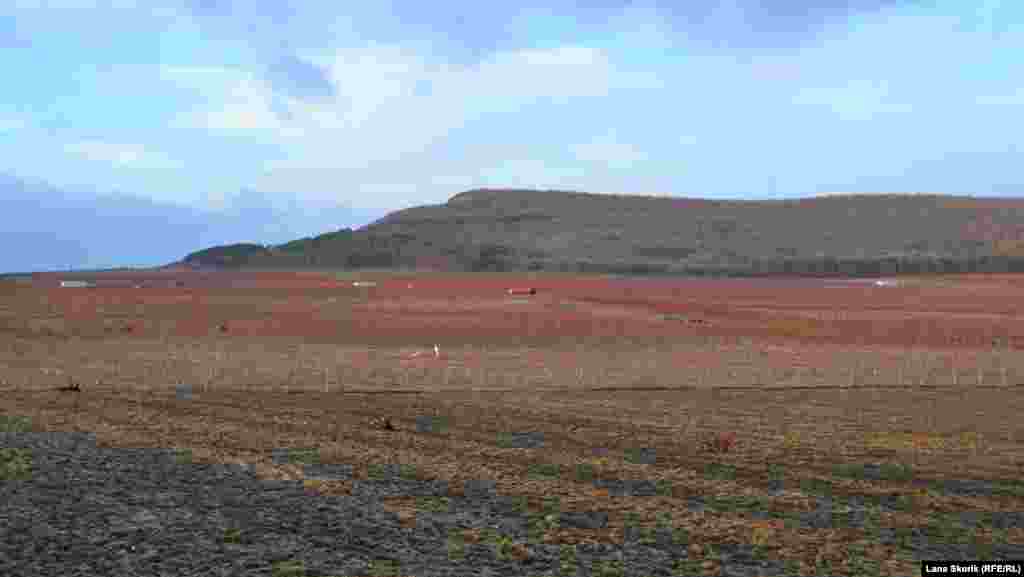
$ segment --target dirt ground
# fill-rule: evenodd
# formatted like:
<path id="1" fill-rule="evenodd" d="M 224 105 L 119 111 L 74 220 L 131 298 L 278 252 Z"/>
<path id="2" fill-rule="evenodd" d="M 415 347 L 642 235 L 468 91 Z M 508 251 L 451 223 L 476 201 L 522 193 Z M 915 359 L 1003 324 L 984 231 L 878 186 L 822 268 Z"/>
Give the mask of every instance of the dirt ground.
<path id="1" fill-rule="evenodd" d="M 267 477 L 301 477 L 297 470 L 271 463 L 272 448 L 316 446 L 324 460 L 354 464 L 366 471 L 383 462 L 414 466 L 418 475 L 449 480 L 493 479 L 500 491 L 538 502 L 555 494 L 573 508 L 610 510 L 610 526 L 597 530 L 557 530 L 547 537 L 559 542 L 619 541 L 629 512 L 652 526 L 659 511 L 704 542 L 756 542 L 769 530 L 768 550 L 812 573 L 825 562 L 843 575 L 850 545 L 861 545 L 882 574 L 916 574 L 919 562 L 897 548 L 873 547 L 877 537 L 862 529 L 816 529 L 763 524 L 741 506 L 699 516 L 684 506 L 689 495 L 715 496 L 725 503 L 748 497 L 784 517 L 811 508 L 810 487 L 826 483 L 833 495 L 899 497 L 908 503 L 903 512 L 881 514 L 880 526 L 921 528 L 958 511 L 1019 511 L 1024 503 L 1024 428 L 1019 417 L 1024 406 L 1024 320 L 1021 309 L 1024 277 L 980 275 L 875 281 L 801 280 L 644 280 L 558 275 L 227 273 L 174 272 L 93 275 L 91 288 L 60 288 L 61 275 L 37 275 L 29 282 L 0 282 L 0 414 L 27 416 L 42 430 L 91 430 L 106 445 L 188 448 L 196 459 L 256 462 Z M 612 496 L 570 473 L 582 468 L 606 478 L 651 480 L 663 488 L 656 497 Z M 996 494 L 964 496 L 923 489 L 919 482 L 979 478 L 1006 488 Z M 903 467 L 914 475 L 872 481 L 842 472 L 873 464 Z M 509 433 L 543 433 L 543 448 L 509 447 Z M 427 432 L 417 425 L 427 417 L 445 422 L 444 432 Z M 998 535 L 1004 542 L 1024 544 L 1024 532 L 1011 528 Z M 642 448 L 657 453 L 654 463 L 635 457 Z M 79 394 L 54 390 L 71 382 L 82 385 Z M 534 295 L 510 295 L 508 289 L 533 287 Z M 780 479 L 792 491 L 769 492 Z M 391 418 L 394 431 L 378 426 L 381 418 Z M 735 443 L 713 440 L 733 432 Z M 322 491 L 345 491 L 326 482 Z"/>

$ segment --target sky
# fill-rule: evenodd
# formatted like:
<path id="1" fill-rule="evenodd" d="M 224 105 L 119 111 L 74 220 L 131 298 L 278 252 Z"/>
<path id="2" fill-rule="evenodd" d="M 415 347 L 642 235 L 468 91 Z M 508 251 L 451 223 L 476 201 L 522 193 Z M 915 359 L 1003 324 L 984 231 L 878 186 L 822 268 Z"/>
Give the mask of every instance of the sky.
<path id="1" fill-rule="evenodd" d="M 355 3 L 330 1 L 132 0 L 8 0 L 0 4 L 0 69 L 6 77 L 0 95 L 0 171 L 20 194 L 53 195 L 57 192 L 104 206 L 116 197 L 220 215 L 257 202 L 290 234 L 323 225 L 318 214 L 337 214 L 339 229 L 408 206 L 438 203 L 463 190 L 479 187 L 521 187 L 718 198 L 778 198 L 840 192 L 918 192 L 1008 196 L 1024 193 L 1020 140 L 1024 126 L 1024 5 L 1016 0 L 709 0 L 705 1 L 535 0 L 513 3 L 386 1 Z M 38 214 L 37 234 L 53 228 Z M 11 193 L 0 179 L 0 203 Z"/>

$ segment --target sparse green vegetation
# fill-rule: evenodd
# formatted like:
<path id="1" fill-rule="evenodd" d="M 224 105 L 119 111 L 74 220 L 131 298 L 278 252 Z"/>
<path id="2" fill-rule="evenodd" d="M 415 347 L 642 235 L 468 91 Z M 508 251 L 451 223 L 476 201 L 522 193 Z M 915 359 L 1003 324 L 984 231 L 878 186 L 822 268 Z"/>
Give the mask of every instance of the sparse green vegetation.
<path id="1" fill-rule="evenodd" d="M 802 492 L 812 495 L 818 495 L 827 497 L 831 497 L 833 492 L 833 483 L 828 480 L 816 478 L 804 478 L 800 480 L 800 487 Z"/>
<path id="2" fill-rule="evenodd" d="M 898 463 L 891 463 L 887 462 L 879 465 L 877 475 L 879 479 L 897 482 L 908 481 L 914 479 L 914 474 L 911 466 Z M 872 478 L 867 471 L 869 465 L 865 464 L 842 463 L 833 467 L 833 475 L 840 477 L 845 477 L 860 480 Z"/>
<path id="3" fill-rule="evenodd" d="M 650 546 L 654 545 L 656 542 L 656 534 L 655 529 L 648 527 L 641 527 L 639 530 L 638 540 L 641 545 Z"/>
<path id="4" fill-rule="evenodd" d="M 672 531 L 672 542 L 679 546 L 687 546 L 690 542 L 690 534 L 688 530 L 682 527 L 675 527 Z"/>
<path id="5" fill-rule="evenodd" d="M 848 560 L 848 565 L 853 572 L 852 575 L 859 577 L 876 577 L 881 575 L 881 563 L 868 557 L 866 547 L 863 543 L 854 543 L 847 546 Z"/>
<path id="6" fill-rule="evenodd" d="M 944 514 L 933 514 L 929 519 L 927 524 L 922 529 L 923 534 L 929 541 L 968 544 L 970 540 L 974 533 L 973 529 L 965 524 L 956 515 Z"/>
<path id="7" fill-rule="evenodd" d="M 592 482 L 596 475 L 596 470 L 593 464 L 589 463 L 580 463 L 575 466 L 575 479 L 579 482 Z"/>
<path id="8" fill-rule="evenodd" d="M 27 417 L 11 415 L 0 415 L 0 432 L 16 433 L 31 432 L 31 420 Z"/>
<path id="9" fill-rule="evenodd" d="M 909 512 L 914 510 L 916 505 L 914 498 L 910 495 L 904 494 L 899 494 L 890 502 L 890 506 L 895 510 Z"/>
<path id="10" fill-rule="evenodd" d="M 717 463 L 708 463 L 704 469 L 704 474 L 708 479 L 725 480 L 732 480 L 736 478 L 736 471 L 735 466 L 727 464 Z"/>
<path id="11" fill-rule="evenodd" d="M 514 542 L 508 535 L 498 535 L 494 542 L 495 555 L 500 560 L 505 560 L 510 558 L 513 550 Z"/>
<path id="12" fill-rule="evenodd" d="M 498 530 L 492 527 L 485 527 L 481 529 L 481 540 L 486 543 L 493 544 L 497 542 L 500 536 Z"/>
<path id="13" fill-rule="evenodd" d="M 595 577 L 621 577 L 625 574 L 623 564 L 621 560 L 607 560 L 605 561 L 598 561 L 593 568 L 592 575 Z"/>
<path id="14" fill-rule="evenodd" d="M 578 571 L 578 562 L 577 553 L 575 545 L 561 545 L 559 556 L 559 575 L 562 577 L 571 577 L 576 575 Z"/>
<path id="15" fill-rule="evenodd" d="M 0 447 L 0 480 L 22 480 L 27 479 L 31 475 L 32 463 L 32 458 L 30 450 L 5 447 Z"/>
<path id="16" fill-rule="evenodd" d="M 531 513 L 527 516 L 527 533 L 531 541 L 539 541 L 545 533 L 551 530 L 557 530 L 560 526 L 559 513 L 542 512 L 538 514 Z"/>
<path id="17" fill-rule="evenodd" d="M 553 479 L 558 478 L 560 471 L 560 465 L 553 463 L 537 463 L 535 464 L 531 464 L 528 469 L 528 474 L 534 478 L 547 479 Z"/>
<path id="18" fill-rule="evenodd" d="M 512 510 L 518 513 L 526 513 L 528 510 L 528 501 L 526 497 L 522 495 L 514 495 L 507 498 Z"/>
<path id="19" fill-rule="evenodd" d="M 712 495 L 705 498 L 706 506 L 716 511 L 733 512 L 757 512 L 759 513 L 768 512 L 769 505 L 766 499 L 760 497 L 750 496 L 714 496 Z"/>
<path id="20" fill-rule="evenodd" d="M 187 464 L 191 464 L 193 461 L 193 457 L 192 450 L 187 448 L 179 448 L 174 451 L 175 462 L 181 465 Z"/>
<path id="21" fill-rule="evenodd" d="M 913 531 L 910 527 L 895 527 L 893 530 L 897 546 L 904 549 L 909 549 L 912 547 Z"/>
<path id="22" fill-rule="evenodd" d="M 561 512 L 561 500 L 559 496 L 556 495 L 552 496 L 547 496 L 542 499 L 542 512 L 546 514 L 557 514 Z"/>
<path id="23" fill-rule="evenodd" d="M 290 449 L 288 452 L 288 462 L 295 464 L 318 464 L 320 461 L 319 450 L 316 448 L 304 448 L 302 449 Z"/>
<path id="24" fill-rule="evenodd" d="M 236 528 L 227 528 L 224 533 L 224 542 L 231 544 L 238 544 L 242 542 L 242 535 L 240 529 Z"/>
<path id="25" fill-rule="evenodd" d="M 417 467 L 413 464 L 403 464 L 405 463 L 399 465 L 398 470 L 398 476 L 403 479 L 410 480 L 415 480 L 420 477 L 420 473 Z"/>
<path id="26" fill-rule="evenodd" d="M 395 561 L 387 559 L 376 559 L 371 563 L 370 570 L 370 577 L 400 577 L 399 564 Z"/>
<path id="27" fill-rule="evenodd" d="M 387 474 L 387 470 L 385 466 L 381 464 L 374 463 L 367 466 L 367 475 L 370 479 L 374 479 L 379 480 L 386 478 Z"/>
<path id="28" fill-rule="evenodd" d="M 995 483 L 992 490 L 995 494 L 1007 496 L 1024 497 L 1024 480 L 1019 479 L 1015 480 L 1007 480 Z"/>
<path id="29" fill-rule="evenodd" d="M 448 511 L 450 507 L 450 500 L 446 497 L 426 496 L 428 497 L 417 497 L 417 507 L 422 510 L 437 513 L 444 513 Z"/>
<path id="30" fill-rule="evenodd" d="M 674 562 L 673 571 L 673 575 L 680 577 L 689 577 L 695 575 L 703 575 L 705 572 L 702 566 L 702 561 L 691 558 L 687 558 L 685 559 L 678 559 Z"/>
<path id="31" fill-rule="evenodd" d="M 626 461 L 633 464 L 645 464 L 652 460 L 653 457 L 648 450 L 637 448 L 630 448 L 625 451 L 624 457 Z"/>
<path id="32" fill-rule="evenodd" d="M 305 566 L 301 560 L 287 560 L 277 562 L 272 565 L 272 577 L 305 577 L 306 575 Z"/>
<path id="33" fill-rule="evenodd" d="M 449 560 L 456 562 L 460 562 L 464 560 L 465 556 L 466 541 L 461 531 L 452 528 L 449 532 L 447 540 L 447 551 Z"/>

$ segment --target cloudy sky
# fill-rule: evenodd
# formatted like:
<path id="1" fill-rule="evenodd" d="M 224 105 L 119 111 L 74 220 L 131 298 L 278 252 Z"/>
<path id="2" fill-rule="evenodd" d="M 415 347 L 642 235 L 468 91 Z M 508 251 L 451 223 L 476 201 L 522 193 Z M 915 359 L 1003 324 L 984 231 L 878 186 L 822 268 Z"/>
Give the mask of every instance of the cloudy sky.
<path id="1" fill-rule="evenodd" d="M 7 0 L 0 4 L 0 65 L 6 76 L 0 96 L 0 175 L 76 195 L 128 195 L 198 210 L 220 210 L 256 197 L 290 219 L 291 230 L 304 227 L 300 215 L 339 204 L 364 214 L 442 201 L 461 190 L 481 186 L 521 186 L 609 192 L 758 198 L 842 192 L 940 192 L 1004 196 L 1024 192 L 1020 142 L 1024 128 L 1024 5 L 1016 0 L 708 0 L 704 1 L 532 0 L 515 3 L 384 1 L 377 2 L 184 0 Z"/>

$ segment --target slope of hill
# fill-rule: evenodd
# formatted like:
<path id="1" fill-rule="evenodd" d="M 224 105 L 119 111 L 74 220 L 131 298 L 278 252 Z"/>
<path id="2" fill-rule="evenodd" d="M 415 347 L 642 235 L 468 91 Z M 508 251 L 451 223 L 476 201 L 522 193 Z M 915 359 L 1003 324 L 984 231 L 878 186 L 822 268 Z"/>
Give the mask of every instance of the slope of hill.
<path id="1" fill-rule="evenodd" d="M 928 272 L 1024 271 L 1024 200 L 936 195 L 834 195 L 801 199 L 750 201 L 611 195 L 556 191 L 477 189 L 457 194 L 444 204 L 415 207 L 395 212 L 358 230 L 347 229 L 259 250 L 251 248 L 231 266 L 250 267 L 430 268 L 448 270 L 548 270 L 637 274 L 820 275 L 881 275 Z M 184 262 L 195 265 L 213 264 L 200 253 L 192 253 Z"/>

